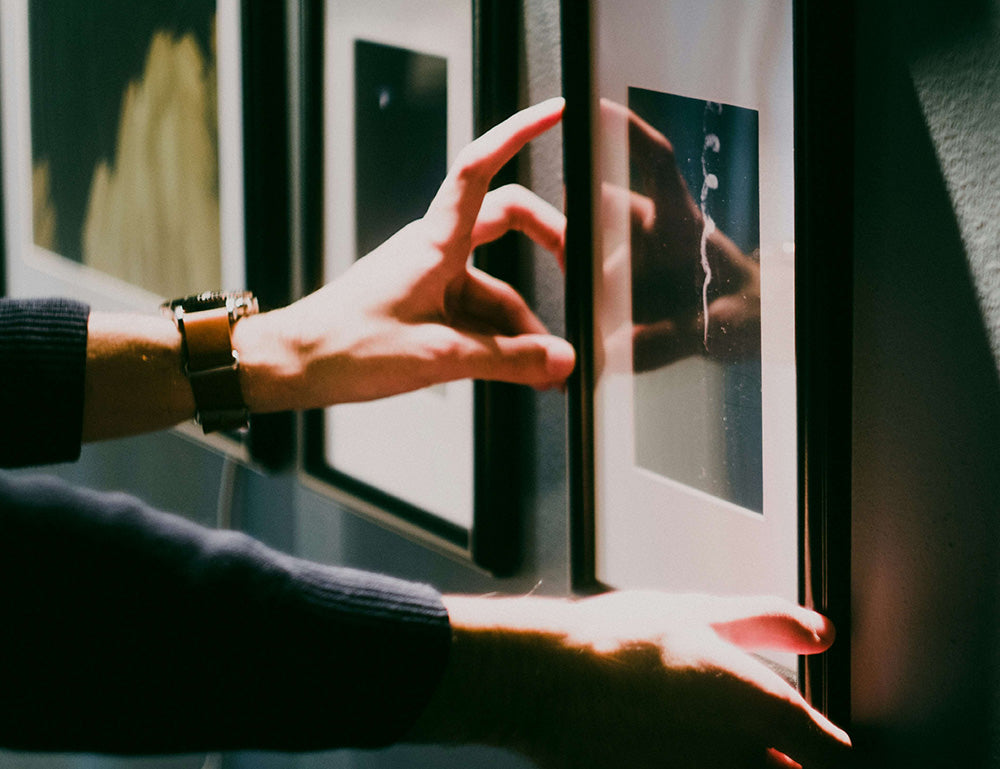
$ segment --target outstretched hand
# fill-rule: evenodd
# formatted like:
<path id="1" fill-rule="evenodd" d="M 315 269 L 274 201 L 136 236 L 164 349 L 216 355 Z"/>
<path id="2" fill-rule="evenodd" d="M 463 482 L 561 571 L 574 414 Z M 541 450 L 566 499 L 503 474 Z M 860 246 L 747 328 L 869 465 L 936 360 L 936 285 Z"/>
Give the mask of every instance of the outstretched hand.
<path id="1" fill-rule="evenodd" d="M 563 111 L 563 99 L 552 99 L 516 114 L 463 149 L 423 217 L 407 226 L 324 288 L 284 309 L 243 320 L 236 327 L 235 343 L 245 334 L 247 353 L 241 352 L 246 395 L 252 409 L 260 411 L 312 407 L 379 398 L 463 378 L 503 380 L 543 389 L 561 385 L 574 368 L 575 354 L 569 342 L 550 334 L 514 288 L 469 265 L 473 248 L 518 229 L 562 259 L 564 223 L 561 213 L 524 188 L 512 185 L 489 192 L 490 180 L 524 145 L 559 122 Z"/>
<path id="2" fill-rule="evenodd" d="M 453 626 L 453 649 L 445 679 L 413 736 L 417 740 L 484 742 L 520 750 L 546 769 L 605 769 L 623 766 L 703 769 L 743 767 L 836 766 L 850 746 L 849 737 L 808 704 L 790 684 L 748 652 L 767 649 L 803 654 L 821 653 L 833 642 L 833 627 L 823 616 L 783 600 L 769 597 L 729 598 L 649 592 L 617 592 L 578 601 L 530 597 L 498 599 L 454 596 L 445 598 Z"/>

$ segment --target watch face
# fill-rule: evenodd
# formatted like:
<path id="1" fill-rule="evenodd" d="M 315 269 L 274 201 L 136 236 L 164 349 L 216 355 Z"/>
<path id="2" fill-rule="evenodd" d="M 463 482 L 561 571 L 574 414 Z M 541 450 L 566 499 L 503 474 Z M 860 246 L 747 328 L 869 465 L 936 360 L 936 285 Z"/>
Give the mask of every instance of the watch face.
<path id="1" fill-rule="evenodd" d="M 243 292 L 207 292 L 180 298 L 165 302 L 162 306 L 173 314 L 182 313 L 189 313 L 225 307 L 229 309 L 230 315 L 234 318 L 256 313 L 258 309 L 257 301 L 251 291 Z"/>

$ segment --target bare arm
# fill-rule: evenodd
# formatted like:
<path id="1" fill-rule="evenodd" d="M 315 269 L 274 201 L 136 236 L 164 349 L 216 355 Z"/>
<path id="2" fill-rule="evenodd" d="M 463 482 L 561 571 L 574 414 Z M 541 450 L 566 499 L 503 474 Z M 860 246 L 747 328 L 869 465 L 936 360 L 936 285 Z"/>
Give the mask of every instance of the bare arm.
<path id="1" fill-rule="evenodd" d="M 87 358 L 85 377 L 83 440 L 90 441 L 117 437 L 166 428 L 192 418 L 195 412 L 192 392 L 182 370 L 180 335 L 171 320 L 166 317 L 92 312 L 88 322 Z"/>
<path id="2" fill-rule="evenodd" d="M 833 641 L 833 628 L 823 616 L 775 598 L 724 598 L 644 592 L 622 592 L 576 601 L 538 597 L 508 598 L 444 597 L 453 628 L 452 651 L 442 684 L 411 736 L 414 741 L 490 744 L 519 750 L 545 768 L 599 769 L 621 766 L 713 767 L 789 766 L 786 755 L 806 766 L 836 766 L 851 743 L 847 735 L 810 706 L 788 683 L 746 652 L 751 649 L 772 649 L 808 654 L 824 651 Z"/>

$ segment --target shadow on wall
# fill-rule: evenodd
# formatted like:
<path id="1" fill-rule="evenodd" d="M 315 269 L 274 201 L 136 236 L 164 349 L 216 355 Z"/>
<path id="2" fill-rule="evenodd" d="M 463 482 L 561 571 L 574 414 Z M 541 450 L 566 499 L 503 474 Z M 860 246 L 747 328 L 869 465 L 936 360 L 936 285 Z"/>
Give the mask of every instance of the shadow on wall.
<path id="1" fill-rule="evenodd" d="M 852 730 L 863 766 L 994 766 L 1000 693 L 997 664 L 1000 647 L 1000 557 L 1000 384 L 941 163 L 924 120 L 907 64 L 915 52 L 957 42 L 991 20 L 994 4 L 923 2 L 859 4 L 855 249 L 855 439 L 853 537 Z M 1000 194 L 1000 180 L 993 180 L 991 194 Z"/>
<path id="2" fill-rule="evenodd" d="M 893 11 L 894 39 L 899 53 L 909 58 L 933 49 L 961 43 L 963 39 L 983 28 L 998 11 L 994 0 L 962 0 L 958 2 L 949 2 L 945 0 L 909 0 L 905 2 L 896 1 L 880 5 L 897 8 Z"/>

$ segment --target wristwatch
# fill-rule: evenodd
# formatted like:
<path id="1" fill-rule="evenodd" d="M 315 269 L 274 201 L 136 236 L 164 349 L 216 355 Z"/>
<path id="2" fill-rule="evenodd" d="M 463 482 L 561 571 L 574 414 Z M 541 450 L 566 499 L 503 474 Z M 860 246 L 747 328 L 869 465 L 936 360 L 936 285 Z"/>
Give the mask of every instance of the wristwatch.
<path id="1" fill-rule="evenodd" d="M 182 337 L 182 363 L 185 374 L 191 384 L 196 408 L 196 420 L 206 433 L 244 428 L 249 425 L 249 414 L 239 382 L 239 357 L 232 344 L 231 327 L 238 319 L 258 313 L 258 303 L 252 292 L 209 292 L 166 301 L 161 306 L 161 310 L 173 319 Z"/>

